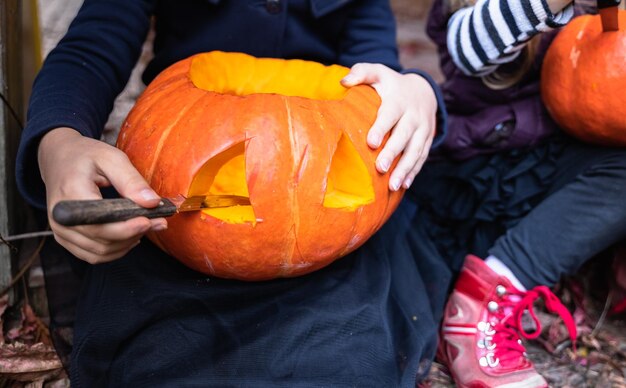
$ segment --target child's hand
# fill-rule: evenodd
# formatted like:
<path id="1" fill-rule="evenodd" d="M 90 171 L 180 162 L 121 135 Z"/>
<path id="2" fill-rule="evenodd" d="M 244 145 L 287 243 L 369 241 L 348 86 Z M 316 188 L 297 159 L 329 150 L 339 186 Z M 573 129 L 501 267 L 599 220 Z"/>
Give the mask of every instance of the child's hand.
<path id="1" fill-rule="evenodd" d="M 399 161 L 391 173 L 389 184 L 390 190 L 396 191 L 401 187 L 408 188 L 426 160 L 435 134 L 437 105 L 435 94 L 429 83 L 422 77 L 416 74 L 401 74 L 381 64 L 360 63 L 353 66 L 349 74 L 341 81 L 344 86 L 348 87 L 360 84 L 368 84 L 375 88 L 381 98 L 381 105 L 378 111 L 377 118 L 369 131 L 367 139 L 368 145 L 375 149 L 380 146 L 384 137 L 388 132 L 392 131 L 390 136 L 378 157 L 376 163 L 377 170 L 383 173 L 387 172 L 397 156 L 403 153 Z"/>
<path id="2" fill-rule="evenodd" d="M 51 210 L 55 204 L 61 200 L 94 199 L 102 198 L 98 188 L 113 185 L 121 195 L 134 201 L 144 207 L 155 207 L 161 200 L 136 170 L 123 152 L 103 142 L 86 137 L 69 128 L 57 128 L 45 135 L 39 145 L 38 158 L 42 178 L 46 186 L 49 221 L 56 240 L 77 257 L 93 264 L 114 260 L 123 256 L 138 243 L 143 234 L 150 230 L 162 230 L 168 227 L 165 218 L 149 219 L 142 217 L 134 218 L 127 221 L 100 225 L 65 227 L 54 222 L 50 215 Z"/>

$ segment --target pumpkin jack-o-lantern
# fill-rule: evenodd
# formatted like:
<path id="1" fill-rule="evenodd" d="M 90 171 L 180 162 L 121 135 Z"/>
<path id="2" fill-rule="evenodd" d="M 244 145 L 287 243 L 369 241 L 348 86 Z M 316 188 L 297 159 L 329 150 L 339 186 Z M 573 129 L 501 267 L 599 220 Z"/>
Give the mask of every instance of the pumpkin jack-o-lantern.
<path id="1" fill-rule="evenodd" d="M 250 204 L 204 209 L 200 212 L 180 213 L 170 218 L 168 230 L 148 235 L 157 245 L 193 269 L 216 276 L 246 280 L 258 280 L 301 275 L 323 267 L 359 247 L 380 227 L 396 208 L 403 193 L 388 191 L 388 175 L 376 172 L 375 161 L 378 151 L 366 146 L 366 135 L 375 118 L 381 100 L 373 88 L 363 85 L 345 89 L 339 82 L 350 70 L 340 66 L 326 66 L 310 61 L 256 58 L 240 53 L 211 52 L 196 55 L 175 64 L 163 72 L 148 86 L 125 121 L 119 136 L 118 145 L 157 192 L 164 197 L 208 195 L 248 197 Z"/>

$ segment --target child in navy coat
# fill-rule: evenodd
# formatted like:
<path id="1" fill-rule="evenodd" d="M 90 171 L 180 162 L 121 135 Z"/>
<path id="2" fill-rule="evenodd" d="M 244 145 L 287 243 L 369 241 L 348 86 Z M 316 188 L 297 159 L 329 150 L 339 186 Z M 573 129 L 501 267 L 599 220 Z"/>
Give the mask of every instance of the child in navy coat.
<path id="1" fill-rule="evenodd" d="M 444 262 L 429 262 L 433 246 L 423 242 L 411 226 L 417 208 L 406 199 L 385 226 L 358 250 L 323 269 L 306 276 L 262 282 L 244 282 L 208 277 L 189 269 L 140 237 L 149 230 L 158 231 L 167 228 L 166 219 L 137 218 L 124 222 L 95 226 L 64 227 L 49 220 L 57 242 L 85 264 L 78 294 L 70 372 L 73 387 L 166 386 L 326 386 L 411 387 L 426 374 L 436 349 L 438 320 L 442 311 L 445 286 L 451 277 Z M 17 179 L 22 194 L 32 205 L 49 211 L 60 199 L 100 199 L 102 187 L 112 186 L 119 194 L 149 208 L 157 205 L 159 198 L 118 149 L 98 140 L 116 95 L 122 90 L 138 57 L 152 17 L 155 21 L 154 55 L 142 77 L 147 84 L 166 67 L 193 54 L 215 50 L 244 52 L 258 57 L 295 58 L 354 67 L 343 85 L 371 84 L 382 98 L 378 118 L 368 135 L 369 146 L 378 148 L 385 133 L 392 132 L 377 161 L 378 171 L 389 174 L 390 191 L 410 186 L 435 140 L 445 133 L 445 112 L 438 89 L 427 74 L 417 71 L 399 73 L 393 15 L 387 0 L 179 0 L 86 0 L 66 35 L 47 58 L 33 86 L 28 118 L 17 159 Z M 391 161 L 400 155 L 400 163 L 390 172 Z"/>

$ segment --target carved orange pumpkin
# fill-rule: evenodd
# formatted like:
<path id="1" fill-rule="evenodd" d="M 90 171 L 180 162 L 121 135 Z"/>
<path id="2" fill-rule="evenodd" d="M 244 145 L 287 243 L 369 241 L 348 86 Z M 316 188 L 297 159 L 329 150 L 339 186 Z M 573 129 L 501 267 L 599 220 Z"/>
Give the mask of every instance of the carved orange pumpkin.
<path id="1" fill-rule="evenodd" d="M 366 135 L 375 118 L 380 101 L 376 91 L 367 85 L 344 89 L 338 81 L 350 70 L 340 66 L 326 66 L 310 61 L 256 58 L 240 53 L 209 52 L 197 55 L 181 61 L 162 72 L 146 89 L 125 121 L 118 139 L 118 145 L 157 192 L 164 197 L 204 195 L 238 195 L 248 197 L 252 205 L 212 209 L 176 215 L 170 218 L 168 230 L 150 235 L 152 241 L 193 269 L 220 277 L 254 280 L 296 276 L 314 271 L 349 253 L 365 242 L 391 214 L 398 205 L 403 193 L 388 191 L 388 177 L 375 171 L 376 152 L 366 146 Z"/>
<path id="2" fill-rule="evenodd" d="M 586 15 L 577 17 L 559 32 L 549 49 L 544 60 L 541 77 L 541 93 L 547 108 L 554 119 L 570 134 L 588 142 L 610 145 L 626 145 L 626 105 L 623 98 L 626 88 L 626 11 L 620 10 L 618 15 L 619 27 L 617 31 L 603 31 L 601 17 L 597 15 Z"/>

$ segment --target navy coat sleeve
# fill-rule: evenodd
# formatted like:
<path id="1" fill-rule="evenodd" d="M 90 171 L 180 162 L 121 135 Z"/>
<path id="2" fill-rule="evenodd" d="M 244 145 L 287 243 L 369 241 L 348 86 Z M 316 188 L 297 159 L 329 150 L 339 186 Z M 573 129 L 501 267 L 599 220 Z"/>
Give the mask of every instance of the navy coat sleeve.
<path id="1" fill-rule="evenodd" d="M 145 1 L 111 0 L 107 1 L 86 0 L 61 42 L 48 56 L 34 82 L 29 106 L 27 123 L 19 146 L 16 167 L 16 177 L 19 190 L 29 203 L 40 208 L 45 208 L 45 188 L 41 179 L 37 159 L 37 150 L 41 137 L 50 130 L 60 127 L 70 127 L 89 137 L 99 139 L 116 97 L 123 89 L 139 56 L 149 28 L 152 3 Z"/>

